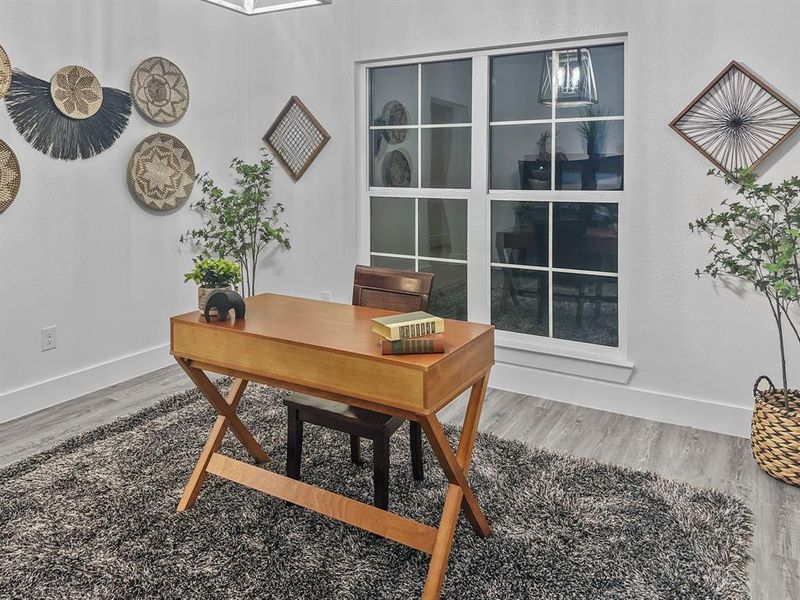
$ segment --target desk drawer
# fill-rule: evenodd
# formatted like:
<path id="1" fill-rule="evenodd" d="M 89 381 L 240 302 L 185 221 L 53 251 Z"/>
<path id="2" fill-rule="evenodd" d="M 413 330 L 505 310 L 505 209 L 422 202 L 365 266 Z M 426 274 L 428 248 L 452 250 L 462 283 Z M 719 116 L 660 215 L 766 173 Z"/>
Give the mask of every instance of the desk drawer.
<path id="1" fill-rule="evenodd" d="M 423 406 L 424 371 L 418 369 L 344 353 L 243 334 L 237 334 L 221 329 L 172 322 L 171 352 L 175 356 L 263 377 L 401 407 L 418 408 Z"/>

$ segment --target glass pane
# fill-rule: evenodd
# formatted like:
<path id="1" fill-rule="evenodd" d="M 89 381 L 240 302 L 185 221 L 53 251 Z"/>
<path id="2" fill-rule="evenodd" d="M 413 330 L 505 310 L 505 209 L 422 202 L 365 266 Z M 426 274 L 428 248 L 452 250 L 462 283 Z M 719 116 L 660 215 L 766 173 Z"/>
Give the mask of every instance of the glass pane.
<path id="1" fill-rule="evenodd" d="M 422 130 L 422 187 L 429 188 L 449 188 L 468 189 L 471 184 L 471 127 L 461 127 L 459 128 L 435 128 Z"/>
<path id="2" fill-rule="evenodd" d="M 422 64 L 422 90 L 421 107 L 423 124 L 464 123 L 471 123 L 471 106 L 472 62 L 470 58 L 465 60 L 429 63 Z"/>
<path id="3" fill-rule="evenodd" d="M 410 259 L 380 256 L 373 256 L 371 258 L 371 265 L 373 266 L 410 271 L 415 271 L 415 259 Z"/>
<path id="4" fill-rule="evenodd" d="M 616 277 L 594 276 L 559 273 L 553 273 L 554 295 L 554 336 L 558 338 L 609 346 L 618 346 L 618 286 Z"/>
<path id="5" fill-rule="evenodd" d="M 417 125 L 418 79 L 418 65 L 414 65 L 374 68 L 370 69 L 370 123 L 374 126 L 407 125 Z"/>
<path id="6" fill-rule="evenodd" d="M 491 121 L 550 119 L 552 115 L 551 107 L 539 102 L 540 81 L 546 68 L 544 59 L 548 52 L 531 53 L 500 56 L 491 58 Z"/>
<path id="7" fill-rule="evenodd" d="M 463 199 L 419 199 L 419 255 L 424 256 L 467 260 L 467 201 Z"/>
<path id="8" fill-rule="evenodd" d="M 493 201 L 491 206 L 492 250 L 492 262 L 540 266 L 548 266 L 548 232 L 549 208 L 547 203 L 539 202 L 523 202 Z"/>
<path id="9" fill-rule="evenodd" d="M 556 268 L 617 272 L 618 241 L 618 208 L 617 204 L 595 203 L 554 203 L 553 245 L 554 265 Z"/>
<path id="10" fill-rule="evenodd" d="M 394 129 L 390 130 L 375 130 L 371 131 L 372 145 L 370 172 L 370 185 L 380 187 L 418 187 L 417 162 L 417 138 L 418 134 L 416 129 Z"/>
<path id="11" fill-rule="evenodd" d="M 435 273 L 427 312 L 440 317 L 463 320 L 467 320 L 467 268 L 465 264 L 446 263 L 430 261 L 419 261 L 419 271 Z"/>
<path id="12" fill-rule="evenodd" d="M 548 274 L 544 272 L 518 269 L 493 267 L 491 275 L 491 322 L 500 330 L 547 336 L 549 332 L 548 315 Z"/>
<path id="13" fill-rule="evenodd" d="M 415 244 L 414 225 L 415 221 L 414 208 L 415 198 L 390 198 L 372 197 L 371 202 L 370 223 L 371 251 L 396 254 L 415 255 Z"/>
<path id="14" fill-rule="evenodd" d="M 556 190 L 623 190 L 623 121 L 584 121 L 575 123 L 558 123 L 556 131 Z"/>
<path id="15" fill-rule="evenodd" d="M 551 190 L 551 168 L 551 124 L 535 124 L 533 125 L 508 125 L 491 127 L 490 188 L 496 190 L 512 189 L 539 190 Z"/>
<path id="16" fill-rule="evenodd" d="M 581 106 L 564 106 L 557 104 L 557 118 L 603 116 L 622 116 L 624 112 L 624 58 L 623 45 L 602 46 L 588 48 L 595 83 L 597 103 Z"/>

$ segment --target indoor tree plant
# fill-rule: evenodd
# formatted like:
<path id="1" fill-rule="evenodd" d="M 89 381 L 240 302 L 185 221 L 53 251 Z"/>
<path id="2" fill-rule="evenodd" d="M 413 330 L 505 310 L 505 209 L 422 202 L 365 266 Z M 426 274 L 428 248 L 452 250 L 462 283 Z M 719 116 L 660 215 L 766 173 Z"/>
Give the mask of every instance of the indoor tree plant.
<path id="1" fill-rule="evenodd" d="M 238 265 L 232 261 L 224 259 L 200 258 L 195 260 L 193 270 L 185 274 L 184 282 L 193 281 L 198 285 L 198 310 L 204 311 L 207 300 L 211 294 L 217 291 L 230 289 L 241 280 L 240 269 Z"/>
<path id="2" fill-rule="evenodd" d="M 800 391 L 788 388 L 786 349 L 788 342 L 800 342 L 797 311 L 800 296 L 800 177 L 792 177 L 779 184 L 757 184 L 755 175 L 747 170 L 739 170 L 729 175 L 712 169 L 708 174 L 722 178 L 726 184 L 737 186 L 736 200 L 723 200 L 720 208 L 690 224 L 690 228 L 704 233 L 712 239 L 707 266 L 695 273 L 699 276 L 705 274 L 715 278 L 733 278 L 748 284 L 767 301 L 776 326 L 781 368 L 781 388 L 777 390 L 768 377 L 760 377 L 754 388 L 755 402 L 752 425 L 751 442 L 754 457 L 767 473 L 789 483 L 800 485 Z M 768 382 L 769 389 L 759 390 L 761 380 Z"/>
<path id="3" fill-rule="evenodd" d="M 233 159 L 230 166 L 234 173 L 234 187 L 226 192 L 215 184 L 214 180 L 206 173 L 198 177 L 204 196 L 191 206 L 202 214 L 204 222 L 202 227 L 190 230 L 180 237 L 181 243 L 189 242 L 201 258 L 230 258 L 238 264 L 245 295 L 250 296 L 255 295 L 258 260 L 271 243 L 289 250 L 288 225 L 282 221 L 283 205 L 279 202 L 273 202 L 271 196 L 271 171 L 273 163 L 266 150 L 262 148 L 262 159 L 254 164 L 249 164 L 238 158 Z"/>

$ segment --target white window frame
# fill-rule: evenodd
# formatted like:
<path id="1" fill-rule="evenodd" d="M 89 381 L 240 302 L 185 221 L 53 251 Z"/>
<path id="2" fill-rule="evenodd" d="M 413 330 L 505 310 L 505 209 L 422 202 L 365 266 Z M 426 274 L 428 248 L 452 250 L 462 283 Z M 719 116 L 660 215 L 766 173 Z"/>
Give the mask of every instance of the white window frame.
<path id="1" fill-rule="evenodd" d="M 585 38 L 491 47 L 473 50 L 356 61 L 356 133 L 357 257 L 362 264 L 370 264 L 370 200 L 371 196 L 415 198 L 467 198 L 467 236 L 468 320 L 476 322 L 491 323 L 491 268 L 500 264 L 491 262 L 491 200 L 533 200 L 550 203 L 555 202 L 614 202 L 618 207 L 618 347 L 608 347 L 581 342 L 507 331 L 496 331 L 497 360 L 529 366 L 540 366 L 539 361 L 530 358 L 520 359 L 520 352 L 543 356 L 549 370 L 580 374 L 582 365 L 591 365 L 593 378 L 625 382 L 634 366 L 628 359 L 628 265 L 626 191 L 524 190 L 491 190 L 489 186 L 490 86 L 490 57 L 508 54 L 560 50 L 583 46 L 623 44 L 625 114 L 629 109 L 628 40 L 626 34 L 611 34 Z M 370 187 L 369 154 L 370 130 L 393 127 L 371 127 L 369 100 L 369 68 L 395 66 L 417 63 L 423 63 L 472 58 L 471 189 L 463 189 Z M 627 155 L 630 126 L 626 121 L 623 133 L 623 146 Z M 567 269 L 554 269 L 560 272 L 595 274 L 606 276 L 610 274 Z M 524 124 L 535 122 L 560 123 L 571 119 L 520 121 Z M 606 117 L 602 120 L 626 120 L 624 116 Z M 422 166 L 417 164 L 418 185 L 421 181 Z M 609 366 L 608 376 L 596 368 Z M 549 325 L 552 334 L 553 320 L 550 314 Z M 435 259 L 441 262 L 464 262 Z"/>

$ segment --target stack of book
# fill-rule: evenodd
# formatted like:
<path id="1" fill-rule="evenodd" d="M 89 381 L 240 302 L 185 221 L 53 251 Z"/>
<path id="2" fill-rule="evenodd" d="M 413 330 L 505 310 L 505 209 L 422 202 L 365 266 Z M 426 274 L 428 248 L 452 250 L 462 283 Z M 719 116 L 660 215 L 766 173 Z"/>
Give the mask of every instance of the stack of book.
<path id="1" fill-rule="evenodd" d="M 381 341 L 382 354 L 408 354 L 431 353 L 444 353 L 444 344 L 442 338 L 435 336 L 444 332 L 444 320 L 422 311 L 412 312 L 373 319 L 372 331 L 385 338 Z"/>

